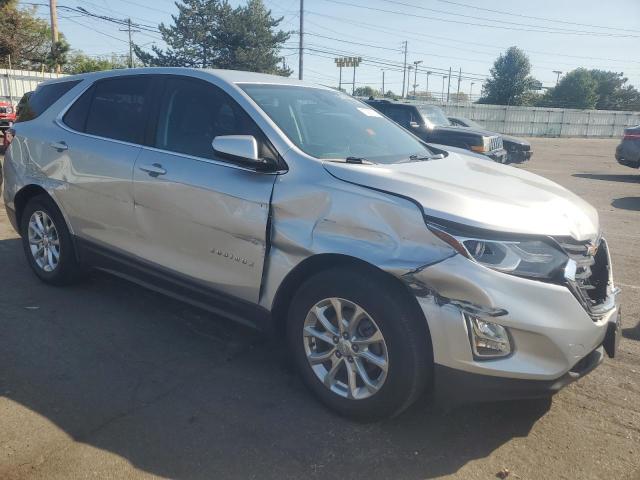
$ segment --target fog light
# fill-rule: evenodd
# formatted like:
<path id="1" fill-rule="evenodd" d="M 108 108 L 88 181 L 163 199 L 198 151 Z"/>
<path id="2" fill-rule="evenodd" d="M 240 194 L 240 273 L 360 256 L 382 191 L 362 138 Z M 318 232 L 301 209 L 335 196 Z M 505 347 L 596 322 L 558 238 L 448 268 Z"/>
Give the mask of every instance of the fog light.
<path id="1" fill-rule="evenodd" d="M 474 356 L 478 359 L 485 359 L 503 357 L 511 354 L 511 344 L 507 330 L 502 326 L 495 323 L 484 320 L 471 315 L 465 314 L 465 318 L 467 323 L 471 345 Z"/>

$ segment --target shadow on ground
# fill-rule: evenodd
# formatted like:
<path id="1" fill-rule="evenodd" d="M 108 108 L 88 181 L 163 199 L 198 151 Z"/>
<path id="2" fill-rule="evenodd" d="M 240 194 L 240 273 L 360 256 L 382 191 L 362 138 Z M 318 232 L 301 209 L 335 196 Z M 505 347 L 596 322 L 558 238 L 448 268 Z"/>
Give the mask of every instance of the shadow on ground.
<path id="1" fill-rule="evenodd" d="M 633 340 L 635 340 L 640 341 L 640 321 L 633 327 L 627 328 L 623 328 L 622 333 L 623 337 Z"/>
<path id="2" fill-rule="evenodd" d="M 103 274 L 95 274 L 84 284 L 65 288 L 45 287 L 28 271 L 17 240 L 0 241 L 0 278 L 9 279 L 0 290 L 0 393 L 49 419 L 74 439 L 121 456 L 140 469 L 161 476 L 180 479 L 241 478 L 397 478 L 418 479 L 453 473 L 471 460 L 483 458 L 513 437 L 526 436 L 535 422 L 549 409 L 550 400 L 468 406 L 446 412 L 432 408 L 425 400 L 397 419 L 375 424 L 359 424 L 337 417 L 320 406 L 299 382 L 276 345 L 255 333 L 199 310 Z M 46 432 L 36 432 L 24 442 L 43 442 L 46 462 L 65 462 L 60 446 L 47 444 Z"/>
<path id="3" fill-rule="evenodd" d="M 623 198 L 614 199 L 611 204 L 613 207 L 621 209 L 636 211 L 640 211 L 640 197 L 621 197 Z"/>
<path id="4" fill-rule="evenodd" d="M 640 175 L 636 174 L 599 174 L 581 173 L 577 173 L 572 175 L 574 177 L 597 180 L 610 181 L 629 183 L 640 183 Z"/>

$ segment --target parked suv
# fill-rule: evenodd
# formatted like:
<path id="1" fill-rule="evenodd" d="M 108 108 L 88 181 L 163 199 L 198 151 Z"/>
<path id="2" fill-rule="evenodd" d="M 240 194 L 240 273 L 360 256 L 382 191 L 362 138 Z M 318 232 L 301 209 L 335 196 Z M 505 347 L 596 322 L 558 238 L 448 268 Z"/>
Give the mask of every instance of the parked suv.
<path id="1" fill-rule="evenodd" d="M 521 163 L 530 160 L 533 154 L 530 142 L 520 138 L 501 134 L 504 148 L 507 153 L 507 163 Z M 461 117 L 448 117 L 448 119 L 453 126 L 476 129 L 477 130 L 485 128 L 475 121 Z"/>
<path id="2" fill-rule="evenodd" d="M 638 126 L 625 129 L 621 143 L 617 146 L 615 156 L 616 160 L 622 165 L 634 168 L 640 168 L 640 125 Z"/>
<path id="3" fill-rule="evenodd" d="M 456 151 L 432 148 L 361 101 L 331 89 L 283 77 L 233 71 L 149 68 L 94 73 L 43 82 L 29 100 L 33 119 L 15 124 L 15 137 L 6 154 L 4 200 L 9 218 L 21 236 L 28 265 L 43 282 L 58 285 L 78 280 L 87 266 L 96 267 L 261 328 L 270 328 L 286 340 L 301 377 L 323 402 L 342 414 L 367 419 L 394 415 L 406 408 L 427 388 L 452 400 L 529 397 L 550 394 L 594 369 L 603 359 L 605 349 L 612 356 L 621 330 L 607 242 L 602 238 L 596 210 L 571 192 L 544 178 Z"/>
<path id="4" fill-rule="evenodd" d="M 499 163 L 507 163 L 507 153 L 504 149 L 501 136 L 495 133 L 476 129 L 466 129 L 462 130 L 454 127 L 441 109 L 433 105 L 415 104 L 394 102 L 387 100 L 367 100 L 368 104 L 381 112 L 426 142 L 462 148 L 484 155 Z"/>

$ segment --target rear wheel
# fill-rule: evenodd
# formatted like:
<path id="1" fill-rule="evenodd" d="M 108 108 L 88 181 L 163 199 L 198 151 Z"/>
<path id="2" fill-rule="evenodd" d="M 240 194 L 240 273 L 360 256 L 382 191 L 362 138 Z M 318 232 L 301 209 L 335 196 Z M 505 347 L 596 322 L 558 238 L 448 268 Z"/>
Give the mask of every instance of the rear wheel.
<path id="1" fill-rule="evenodd" d="M 381 275 L 371 275 L 345 268 L 340 268 L 319 273 L 305 282 L 293 299 L 288 318 L 288 338 L 290 347 L 303 380 L 325 404 L 343 415 L 363 419 L 375 419 L 396 415 L 409 406 L 423 391 L 430 380 L 432 369 L 430 344 L 424 320 L 413 307 L 406 292 Z"/>
<path id="2" fill-rule="evenodd" d="M 78 279 L 81 273 L 81 268 L 77 260 L 71 236 L 61 213 L 53 201 L 47 195 L 40 195 L 29 200 L 21 215 L 21 231 L 23 247 L 29 264 L 36 275 L 44 282 L 58 285 L 70 283 Z"/>

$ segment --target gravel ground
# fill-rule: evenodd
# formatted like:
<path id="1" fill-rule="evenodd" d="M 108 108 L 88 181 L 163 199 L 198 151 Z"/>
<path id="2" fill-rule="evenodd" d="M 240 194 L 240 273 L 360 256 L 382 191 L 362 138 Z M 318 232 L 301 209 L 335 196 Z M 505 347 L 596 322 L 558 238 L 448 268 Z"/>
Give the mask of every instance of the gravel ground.
<path id="1" fill-rule="evenodd" d="M 168 478 L 191 479 L 257 478 L 261 479 L 316 478 L 422 479 L 427 478 L 489 479 L 505 468 L 511 479 L 640 479 L 640 254 L 640 172 L 617 165 L 612 155 L 618 140 L 532 139 L 535 155 L 523 168 L 545 176 L 573 190 L 596 206 L 612 250 L 616 279 L 622 290 L 624 334 L 618 359 L 607 361 L 589 376 L 563 390 L 551 400 L 510 402 L 466 406 L 447 411 L 423 401 L 395 420 L 363 425 L 338 418 L 319 405 L 300 383 L 275 345 L 257 334 L 212 315 L 103 274 L 95 274 L 84 284 L 63 289 L 44 286 L 29 272 L 17 238 L 2 212 L 0 216 L 0 409 L 0 479 Z"/>

